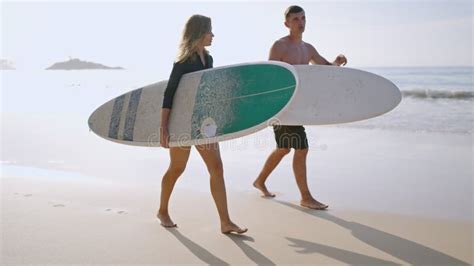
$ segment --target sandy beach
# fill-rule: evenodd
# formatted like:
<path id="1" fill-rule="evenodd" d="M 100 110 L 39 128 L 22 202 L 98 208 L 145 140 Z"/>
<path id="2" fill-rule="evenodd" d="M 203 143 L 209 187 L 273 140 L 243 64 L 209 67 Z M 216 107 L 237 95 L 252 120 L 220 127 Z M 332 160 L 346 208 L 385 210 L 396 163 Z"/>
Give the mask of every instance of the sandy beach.
<path id="1" fill-rule="evenodd" d="M 207 193 L 178 189 L 173 197 L 172 214 L 179 227 L 175 229 L 164 229 L 153 216 L 158 200 L 157 187 L 128 187 L 110 184 L 51 180 L 47 178 L 13 178 L 3 178 L 2 209 L 2 237 L 3 242 L 2 265 L 25 264 L 123 264 L 127 265 L 146 264 L 265 264 L 351 264 L 374 265 L 388 264 L 445 265 L 465 265 L 471 261 L 472 239 L 472 223 L 441 220 L 373 212 L 340 210 L 334 209 L 324 212 L 319 212 L 301 208 L 294 202 L 276 200 L 265 200 L 253 193 L 229 193 L 230 205 L 234 219 L 251 228 L 246 236 L 226 236 L 218 232 L 217 216 L 211 199 Z"/>
<path id="2" fill-rule="evenodd" d="M 0 1 L 1 18 L 0 89 L 0 266 L 49 265 L 345 265 L 421 265 L 431 266 L 474 265 L 474 126 L 473 1 L 266 1 Z M 177 228 L 164 228 L 157 217 L 163 176 L 170 164 L 169 151 L 164 148 L 129 146 L 104 139 L 89 130 L 89 118 L 100 106 L 114 99 L 109 118 L 102 121 L 107 133 L 138 141 L 144 125 L 159 132 L 157 112 L 161 112 L 161 102 L 142 88 L 169 79 L 165 107 L 178 96 L 189 100 L 189 132 L 199 137 L 238 131 L 264 121 L 269 110 L 283 121 L 285 108 L 300 103 L 289 123 L 313 124 L 305 127 L 310 149 L 306 159 L 307 183 L 313 198 L 330 207 L 323 211 L 300 207 L 301 196 L 293 172 L 293 151 L 282 160 L 266 181 L 266 187 L 277 197 L 264 199 L 253 184 L 276 145 L 272 127 L 219 144 L 224 172 L 228 210 L 232 223 L 249 230 L 243 235 L 223 235 L 217 209 L 210 190 L 210 176 L 200 155 L 193 147 L 185 170 L 178 180 L 170 200 L 169 213 Z M 298 65 L 295 78 L 254 64 L 272 59 L 298 64 L 316 63 L 330 66 L 307 71 Z M 393 83 L 401 92 L 402 102 L 386 114 L 376 106 L 385 106 L 399 94 L 381 95 Z M 205 67 L 206 74 L 179 85 L 179 75 Z M 363 121 L 334 125 L 318 125 L 338 122 L 368 114 L 379 115 Z M 169 121 L 186 121 L 176 110 Z M 212 188 L 221 187 L 220 170 Z M 242 67 L 210 69 L 238 64 Z M 334 64 L 348 69 L 337 72 Z M 132 90 L 134 96 L 119 97 Z M 222 220 L 229 220 L 221 207 Z M 175 95 L 173 83 L 181 87 Z M 155 133 L 144 138 L 157 140 Z M 231 110 L 223 113 L 223 104 Z"/>
<path id="3" fill-rule="evenodd" d="M 55 123 L 46 116 L 24 116 L 20 114 L 4 114 L 2 128 L 2 206 L 1 211 L 2 265 L 33 264 L 112 264 L 132 265 L 143 264 L 211 264 L 215 265 L 238 264 L 280 265 L 315 264 L 337 265 L 342 264 L 377 265 L 387 264 L 444 265 L 467 265 L 472 263 L 473 233 L 472 204 L 472 136 L 421 132 L 401 132 L 340 127 L 308 127 L 311 149 L 308 161 L 308 180 L 312 191 L 318 199 L 330 205 L 329 211 L 316 211 L 299 207 L 299 194 L 291 171 L 291 157 L 286 157 L 268 180 L 267 186 L 278 195 L 273 199 L 263 199 L 251 185 L 265 158 L 273 147 L 272 131 L 268 129 L 245 138 L 221 143 L 231 219 L 250 230 L 243 236 L 229 236 L 220 234 L 217 213 L 209 191 L 208 177 L 201 158 L 193 151 L 186 171 L 178 182 L 171 200 L 170 213 L 178 225 L 176 229 L 164 229 L 155 217 L 159 200 L 161 176 L 167 166 L 167 152 L 158 148 L 137 148 L 108 142 L 85 130 L 84 125 Z M 32 135 L 41 141 L 31 142 Z M 28 132 L 24 128 L 34 129 L 34 133 Z"/>

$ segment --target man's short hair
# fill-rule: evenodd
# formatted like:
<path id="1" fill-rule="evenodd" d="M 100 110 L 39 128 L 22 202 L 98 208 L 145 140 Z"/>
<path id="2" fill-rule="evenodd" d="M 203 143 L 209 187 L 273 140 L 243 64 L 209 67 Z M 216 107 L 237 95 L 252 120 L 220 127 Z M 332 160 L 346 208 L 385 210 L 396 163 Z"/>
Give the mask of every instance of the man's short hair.
<path id="1" fill-rule="evenodd" d="M 288 7 L 285 12 L 284 15 L 285 13 L 285 19 L 288 19 L 289 15 L 293 13 L 297 13 L 305 11 L 300 6 L 292 5 L 293 6 Z"/>

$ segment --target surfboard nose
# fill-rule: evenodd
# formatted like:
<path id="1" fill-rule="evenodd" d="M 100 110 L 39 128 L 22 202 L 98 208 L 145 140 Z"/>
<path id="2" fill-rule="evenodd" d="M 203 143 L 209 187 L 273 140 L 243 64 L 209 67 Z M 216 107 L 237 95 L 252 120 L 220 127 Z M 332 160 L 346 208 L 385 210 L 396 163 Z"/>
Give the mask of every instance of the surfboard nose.
<path id="1" fill-rule="evenodd" d="M 397 86 L 390 81 L 380 76 L 369 72 L 356 69 L 317 65 L 296 65 L 295 68 L 300 82 L 294 98 L 284 112 L 280 117 L 281 123 L 287 125 L 318 125 L 348 123 L 367 119 L 375 117 L 393 110 L 401 101 L 401 94 Z"/>
<path id="2" fill-rule="evenodd" d="M 384 106 L 379 109 L 381 114 L 389 112 L 396 108 L 402 100 L 402 94 L 399 88 L 391 81 L 384 77 L 371 73 L 368 75 L 372 75 L 375 82 L 377 83 L 373 85 L 377 88 L 373 93 L 373 97 L 377 99 L 379 105 Z"/>

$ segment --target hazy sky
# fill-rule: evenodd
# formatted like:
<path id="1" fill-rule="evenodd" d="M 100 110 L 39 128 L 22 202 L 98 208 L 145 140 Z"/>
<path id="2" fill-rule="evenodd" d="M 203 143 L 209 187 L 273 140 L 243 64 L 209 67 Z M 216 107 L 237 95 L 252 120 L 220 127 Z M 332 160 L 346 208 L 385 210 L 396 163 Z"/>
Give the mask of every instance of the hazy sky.
<path id="1" fill-rule="evenodd" d="M 112 66 L 122 66 L 128 69 L 147 69 L 168 70 L 175 57 L 180 36 L 184 23 L 189 16 L 196 13 L 211 16 L 215 38 L 213 44 L 209 49 L 214 57 L 215 66 L 244 62 L 266 60 L 270 46 L 277 39 L 288 33 L 283 24 L 283 11 L 291 4 L 298 4 L 306 10 L 307 23 L 304 40 L 313 44 L 324 57 L 331 61 L 341 52 L 349 58 L 349 66 L 355 67 L 374 66 L 426 66 L 473 65 L 473 1 L 399 1 L 308 1 L 278 2 L 268 1 L 256 3 L 250 2 L 143 2 L 119 1 L 66 3 L 62 2 L 1 2 L 1 58 L 13 61 L 18 69 L 43 69 L 55 62 L 67 60 L 69 56 Z"/>

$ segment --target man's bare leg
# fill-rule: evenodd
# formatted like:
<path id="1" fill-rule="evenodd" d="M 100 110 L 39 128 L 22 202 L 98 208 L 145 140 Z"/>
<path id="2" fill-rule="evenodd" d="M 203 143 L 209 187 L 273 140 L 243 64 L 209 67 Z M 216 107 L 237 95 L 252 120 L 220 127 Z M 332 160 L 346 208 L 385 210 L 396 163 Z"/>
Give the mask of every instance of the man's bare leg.
<path id="1" fill-rule="evenodd" d="M 265 185 L 265 182 L 268 177 L 280 162 L 284 156 L 288 154 L 290 151 L 290 149 L 284 148 L 277 148 L 270 154 L 265 163 L 263 168 L 255 181 L 254 180 L 253 186 L 258 189 L 262 192 L 264 197 L 275 197 L 275 194 L 269 192 Z"/>
<path id="2" fill-rule="evenodd" d="M 313 209 L 322 210 L 328 208 L 328 205 L 322 203 L 313 198 L 309 190 L 307 182 L 306 165 L 306 161 L 308 149 L 295 149 L 293 161 L 293 168 L 295 176 L 296 181 L 301 194 L 302 200 L 301 198 L 300 204 L 301 206 Z"/>

